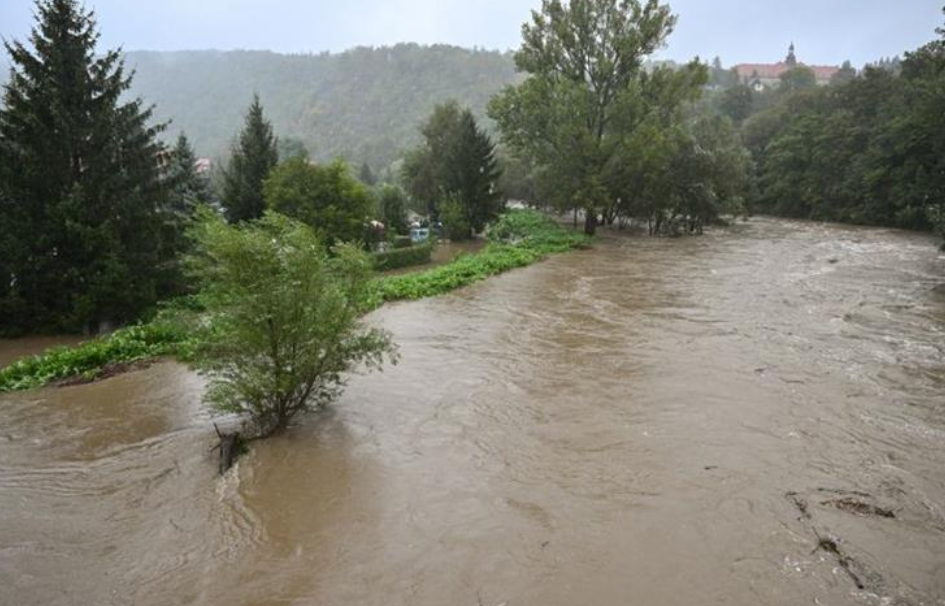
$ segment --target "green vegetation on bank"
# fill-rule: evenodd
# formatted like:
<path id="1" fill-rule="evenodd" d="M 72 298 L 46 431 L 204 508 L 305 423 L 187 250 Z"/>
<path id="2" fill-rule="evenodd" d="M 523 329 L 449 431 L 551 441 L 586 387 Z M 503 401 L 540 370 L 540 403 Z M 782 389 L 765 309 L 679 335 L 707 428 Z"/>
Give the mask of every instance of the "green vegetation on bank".
<path id="1" fill-rule="evenodd" d="M 0 392 L 15 391 L 37 388 L 54 382 L 75 378 L 92 381 L 114 365 L 128 364 L 168 355 L 179 355 L 186 335 L 169 324 L 152 322 L 123 328 L 105 336 L 74 346 L 63 346 L 54 348 L 40 355 L 23 358 L 0 370 Z"/>
<path id="2" fill-rule="evenodd" d="M 512 210 L 502 216 L 487 232 L 491 243 L 484 249 L 474 254 L 462 255 L 450 263 L 426 271 L 382 278 L 377 281 L 376 305 L 395 300 L 417 299 L 439 295 L 497 274 L 534 263 L 552 254 L 565 252 L 572 249 L 587 246 L 590 241 L 588 237 L 566 229 L 553 220 L 538 212 L 529 210 Z"/>
<path id="3" fill-rule="evenodd" d="M 488 231 L 491 243 L 481 252 L 461 256 L 449 264 L 417 273 L 375 278 L 370 299 L 370 307 L 378 307 L 387 301 L 414 299 L 436 296 L 500 273 L 537 262 L 549 255 L 587 246 L 590 240 L 581 234 L 568 230 L 537 211 L 513 210 L 502 216 Z M 0 370 L 0 392 L 30 389 L 75 377 L 92 381 L 116 365 L 137 362 L 161 356 L 173 356 L 185 361 L 193 358 L 193 343 L 189 341 L 191 333 L 169 319 L 174 313 L 163 313 L 154 321 L 121 329 L 109 335 L 72 347 L 58 347 L 44 354 L 22 359 Z"/>

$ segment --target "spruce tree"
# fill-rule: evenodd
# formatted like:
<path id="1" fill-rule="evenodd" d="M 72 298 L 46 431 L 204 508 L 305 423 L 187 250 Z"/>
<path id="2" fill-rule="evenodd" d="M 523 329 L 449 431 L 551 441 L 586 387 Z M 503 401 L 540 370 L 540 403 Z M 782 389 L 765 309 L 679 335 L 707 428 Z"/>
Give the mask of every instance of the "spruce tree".
<path id="1" fill-rule="evenodd" d="M 238 143 L 235 147 L 229 164 L 224 172 L 223 193 L 223 201 L 228 219 L 232 222 L 248 221 L 260 218 L 264 212 L 265 204 L 263 193 L 263 182 L 278 162 L 277 140 L 274 135 L 271 123 L 266 120 L 258 95 L 254 95 L 253 102 L 246 115 L 244 127 L 240 134 Z"/>
<path id="2" fill-rule="evenodd" d="M 181 132 L 171 153 L 169 168 L 167 174 L 167 182 L 170 186 L 169 207 L 173 211 L 186 215 L 190 215 L 198 204 L 212 204 L 215 198 L 209 179 L 205 174 L 197 173 L 197 157 L 185 133 Z"/>
<path id="3" fill-rule="evenodd" d="M 444 189 L 457 197 L 465 211 L 466 221 L 471 229 L 477 233 L 482 231 L 488 222 L 495 218 L 501 210 L 503 198 L 496 187 L 501 174 L 495 154 L 495 147 L 488 135 L 479 128 L 471 111 L 467 109 L 461 113 L 458 126 L 453 139 L 450 143 L 447 161 L 448 181 Z"/>
<path id="4" fill-rule="evenodd" d="M 167 204 L 163 207 L 161 215 L 162 222 L 161 277 L 161 291 L 171 294 L 179 294 L 187 290 L 183 275 L 182 260 L 184 255 L 189 252 L 191 247 L 186 232 L 193 220 L 196 209 L 201 204 L 214 204 L 215 198 L 208 177 L 197 172 L 197 158 L 185 134 L 182 132 L 169 156 L 165 177 L 165 184 L 167 192 Z"/>
<path id="5" fill-rule="evenodd" d="M 122 98 L 132 82 L 117 51 L 95 52 L 98 36 L 94 15 L 72 0 L 37 0 L 36 21 L 27 45 L 18 41 L 3 43 L 11 61 L 10 79 L 4 88 L 0 117 L 0 250 L 0 332 L 96 330 L 103 322 L 129 322 L 156 300 L 160 229 L 158 211 L 164 199 L 158 160 L 162 149 L 155 136 L 164 126 L 149 126 L 152 112 L 139 99 L 128 101 Z"/>
<path id="6" fill-rule="evenodd" d="M 369 164 L 366 162 L 364 162 L 361 167 L 359 175 L 359 179 L 365 186 L 372 187 L 377 184 L 377 179 Z"/>

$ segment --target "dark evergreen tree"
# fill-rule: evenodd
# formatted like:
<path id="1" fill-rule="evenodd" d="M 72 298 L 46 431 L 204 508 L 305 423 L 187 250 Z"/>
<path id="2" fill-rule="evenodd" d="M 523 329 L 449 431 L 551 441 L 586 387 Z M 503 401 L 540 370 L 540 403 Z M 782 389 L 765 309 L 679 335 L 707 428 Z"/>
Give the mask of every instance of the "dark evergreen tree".
<path id="1" fill-rule="evenodd" d="M 0 269 L 0 332 L 96 330 L 102 323 L 131 321 L 159 297 L 160 209 L 165 198 L 159 165 L 162 149 L 155 136 L 164 126 L 150 126 L 151 110 L 138 101 L 122 98 L 132 82 L 117 51 L 95 52 L 98 35 L 93 14 L 73 0 L 39 0 L 36 4 L 37 22 L 27 44 L 17 41 L 4 44 L 12 67 L 0 110 Z"/>
<path id="2" fill-rule="evenodd" d="M 359 174 L 359 180 L 365 185 L 369 187 L 373 187 L 377 183 L 377 179 L 369 164 L 365 162 L 362 165 Z"/>
<path id="3" fill-rule="evenodd" d="M 201 204 L 215 204 L 215 197 L 208 176 L 198 172 L 196 156 L 185 134 L 181 133 L 174 148 L 170 151 L 165 176 L 165 185 L 167 189 L 167 204 L 163 207 L 162 217 L 161 283 L 163 291 L 176 294 L 187 291 L 181 263 L 183 257 L 190 249 L 190 242 L 185 233 L 193 220 L 196 207 Z"/>
<path id="4" fill-rule="evenodd" d="M 210 181 L 207 175 L 198 172 L 196 155 L 185 133 L 181 132 L 171 154 L 166 178 L 170 191 L 168 209 L 180 214 L 187 216 L 191 215 L 198 204 L 212 204 L 215 200 Z"/>
<path id="5" fill-rule="evenodd" d="M 479 128 L 470 110 L 464 110 L 461 114 L 455 136 L 449 147 L 449 153 L 446 159 L 448 175 L 443 191 L 456 195 L 465 212 L 467 225 L 476 233 L 480 232 L 485 228 L 486 224 L 497 216 L 502 206 L 502 197 L 497 188 L 498 181 L 501 175 L 495 153 L 495 147 L 488 135 Z"/>
<path id="6" fill-rule="evenodd" d="M 278 163 L 277 141 L 274 135 L 271 123 L 266 120 L 258 95 L 254 95 L 253 102 L 246 115 L 244 127 L 239 136 L 238 144 L 234 147 L 230 161 L 223 174 L 223 186 L 222 201 L 230 222 L 237 222 L 257 219 L 262 216 L 265 206 L 263 191 L 263 182 Z"/>

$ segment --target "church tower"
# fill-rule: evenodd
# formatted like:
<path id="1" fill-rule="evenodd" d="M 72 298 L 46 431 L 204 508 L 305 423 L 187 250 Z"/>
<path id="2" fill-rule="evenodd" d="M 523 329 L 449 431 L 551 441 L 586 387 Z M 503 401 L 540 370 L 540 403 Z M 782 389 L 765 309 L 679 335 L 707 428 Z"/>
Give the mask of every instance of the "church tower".
<path id="1" fill-rule="evenodd" d="M 785 63 L 791 68 L 797 67 L 797 61 L 795 53 L 795 47 L 793 41 L 789 48 L 789 52 L 786 58 Z"/>

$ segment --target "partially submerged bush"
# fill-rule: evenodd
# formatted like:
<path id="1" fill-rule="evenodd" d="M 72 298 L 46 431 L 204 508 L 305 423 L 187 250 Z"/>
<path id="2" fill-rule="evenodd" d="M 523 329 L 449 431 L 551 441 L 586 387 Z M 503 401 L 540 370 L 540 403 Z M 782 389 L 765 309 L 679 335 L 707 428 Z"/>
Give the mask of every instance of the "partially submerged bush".
<path id="1" fill-rule="evenodd" d="M 537 211 L 520 209 L 522 210 L 512 210 L 504 214 L 493 224 L 487 230 L 487 235 L 490 241 L 498 243 L 539 247 L 549 252 L 556 252 L 586 245 L 588 241 L 586 236 L 566 229 L 549 217 Z"/>
<path id="2" fill-rule="evenodd" d="M 369 256 L 352 245 L 339 245 L 330 256 L 311 227 L 271 212 L 258 221 L 234 227 L 206 213 L 194 233 L 198 251 L 190 266 L 201 288 L 201 301 L 206 308 L 201 329 L 196 336 L 195 365 L 211 379 L 205 400 L 217 410 L 249 415 L 256 424 L 257 436 L 263 437 L 285 427 L 297 413 L 322 407 L 338 396 L 344 384 L 343 374 L 359 365 L 378 369 L 386 358 L 393 360 L 394 347 L 388 332 L 363 326 L 361 319 L 369 305 L 372 268 Z"/>

